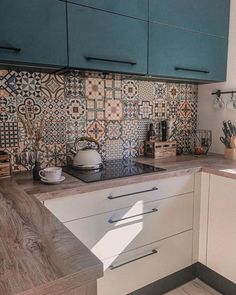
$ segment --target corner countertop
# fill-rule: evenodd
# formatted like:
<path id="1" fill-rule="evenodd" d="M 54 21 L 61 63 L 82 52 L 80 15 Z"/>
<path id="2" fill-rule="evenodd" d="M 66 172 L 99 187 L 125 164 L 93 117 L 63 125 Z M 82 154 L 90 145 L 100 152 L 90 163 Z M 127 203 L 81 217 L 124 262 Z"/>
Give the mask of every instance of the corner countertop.
<path id="1" fill-rule="evenodd" d="M 166 171 L 164 171 L 153 173 L 110 180 L 91 183 L 86 183 L 69 175 L 65 174 L 66 179 L 63 183 L 53 186 L 45 185 L 39 182 L 34 182 L 30 173 L 20 173 L 15 175 L 14 178 L 16 182 L 27 194 L 35 196 L 38 200 L 43 201 L 51 199 L 89 192 L 111 188 L 116 186 L 121 186 L 165 178 L 191 174 L 202 171 L 208 173 L 236 179 L 236 161 L 226 160 L 221 155 L 211 154 L 213 155 L 199 157 L 193 156 L 179 156 L 167 159 L 158 160 L 142 157 L 134 159 L 135 161 L 166 169 Z"/>
<path id="2" fill-rule="evenodd" d="M 34 182 L 30 173 L 16 173 L 12 178 L 0 180 L 0 294 L 9 295 L 46 295 L 50 294 L 63 295 L 90 282 L 94 281 L 103 275 L 103 267 L 101 262 L 52 214 L 46 209 L 40 201 L 67 196 L 72 194 L 89 192 L 108 188 L 164 178 L 196 173 L 201 171 L 213 174 L 236 179 L 236 161 L 225 160 L 221 155 L 210 155 L 206 157 L 183 156 L 162 160 L 156 160 L 145 158 L 137 158 L 136 161 L 152 165 L 166 169 L 166 171 L 99 182 L 88 184 L 68 175 L 62 184 L 54 186 L 45 185 L 39 182 Z"/>
<path id="3" fill-rule="evenodd" d="M 22 190 L 12 177 L 11 179 L 0 180 L 0 295 L 67 295 L 76 290 L 75 294 L 82 294 L 86 285 L 94 281 L 103 276 L 103 265 L 91 251 L 86 247 L 52 214 L 34 197 L 29 195 Z"/>

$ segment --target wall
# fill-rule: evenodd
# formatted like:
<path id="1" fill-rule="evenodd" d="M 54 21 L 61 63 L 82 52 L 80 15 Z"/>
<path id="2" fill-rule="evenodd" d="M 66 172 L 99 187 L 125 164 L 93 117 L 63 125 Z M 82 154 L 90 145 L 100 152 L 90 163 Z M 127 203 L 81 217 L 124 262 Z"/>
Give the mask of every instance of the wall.
<path id="1" fill-rule="evenodd" d="M 0 72 L 0 148 L 12 154 L 12 165 L 14 170 L 20 170 L 25 169 L 17 161 L 17 155 L 27 149 L 27 140 L 24 131 L 18 117 L 18 113 L 25 117 L 27 109 L 32 120 L 39 120 L 44 113 L 45 117 L 44 143 L 41 149 L 43 154 L 42 166 L 59 165 L 66 165 L 67 159 L 71 157 L 70 150 L 76 138 L 82 136 L 87 135 L 98 140 L 101 145 L 101 152 L 103 159 L 110 159 L 126 157 L 134 157 L 143 154 L 143 145 L 150 122 L 157 124 L 160 120 L 172 118 L 178 126 L 179 133 L 177 137 L 178 145 L 187 151 L 189 147 L 189 133 L 196 129 L 197 117 L 197 86 L 189 84 L 176 84 L 161 82 L 129 80 L 117 75 L 105 75 L 90 73 L 83 73 L 66 76 L 58 76 L 40 73 L 1 71 Z"/>
<path id="2" fill-rule="evenodd" d="M 199 97 L 198 120 L 198 128 L 209 129 L 213 131 L 213 142 L 211 150 L 213 152 L 220 153 L 224 153 L 224 145 L 220 142 L 219 137 L 223 135 L 222 128 L 222 120 L 230 120 L 236 124 L 236 111 L 234 111 L 227 109 L 223 111 L 214 111 L 212 105 L 214 97 L 211 95 L 212 91 L 219 90 L 236 90 L 236 37 L 235 39 L 236 31 L 236 1 L 231 1 L 231 10 L 229 38 L 228 64 L 227 81 L 224 83 L 219 83 L 199 86 Z M 230 99 L 230 96 L 223 96 L 227 99 Z"/>

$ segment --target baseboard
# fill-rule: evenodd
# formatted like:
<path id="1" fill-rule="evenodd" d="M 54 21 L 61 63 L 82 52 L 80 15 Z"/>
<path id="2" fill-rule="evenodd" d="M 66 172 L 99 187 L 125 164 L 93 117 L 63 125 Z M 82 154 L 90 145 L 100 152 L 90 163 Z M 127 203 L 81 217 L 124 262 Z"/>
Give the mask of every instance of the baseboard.
<path id="1" fill-rule="evenodd" d="M 236 295 L 236 284 L 235 284 L 199 262 L 198 262 L 184 269 L 170 275 L 162 279 L 152 283 L 144 287 L 129 294 L 130 295 L 163 295 L 163 294 L 181 286 L 182 285 L 196 278 L 198 278 L 205 283 L 224 295 Z"/>
<path id="2" fill-rule="evenodd" d="M 225 295 L 236 295 L 236 284 L 225 278 L 209 268 L 202 264 L 198 262 L 195 266 L 196 270 L 196 277 L 197 277 L 208 285 L 215 289 L 217 291 Z"/>
<path id="3" fill-rule="evenodd" d="M 167 292 L 168 292 L 196 278 L 196 265 L 194 264 L 186 268 L 168 276 L 144 287 L 129 294 L 130 295 L 162 295 Z"/>

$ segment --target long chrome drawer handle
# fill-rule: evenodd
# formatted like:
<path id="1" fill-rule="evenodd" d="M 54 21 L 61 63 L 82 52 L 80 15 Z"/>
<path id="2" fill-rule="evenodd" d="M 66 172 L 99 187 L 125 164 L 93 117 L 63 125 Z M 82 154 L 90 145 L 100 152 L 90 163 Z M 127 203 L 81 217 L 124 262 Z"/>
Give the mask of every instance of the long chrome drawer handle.
<path id="1" fill-rule="evenodd" d="M 120 195 L 113 197 L 110 195 L 108 197 L 109 200 L 112 200 L 124 197 L 126 197 L 139 194 L 144 193 L 150 192 L 158 190 L 158 189 L 157 187 L 153 187 L 153 188 L 147 190 L 135 192 L 127 194 Z"/>
<path id="2" fill-rule="evenodd" d="M 136 62 L 127 60 L 119 60 L 111 59 L 101 58 L 89 56 L 87 56 L 84 58 L 88 61 L 100 61 L 105 62 L 116 63 L 127 64 L 133 66 L 137 64 Z"/>
<path id="3" fill-rule="evenodd" d="M 111 265 L 109 268 L 111 270 L 113 270 L 121 267 L 128 264 L 133 262 L 147 257 L 153 255 L 157 254 L 159 252 L 155 249 L 153 250 L 149 253 L 144 255 L 131 260 L 125 262 L 120 264 L 115 265 Z"/>
<path id="4" fill-rule="evenodd" d="M 156 208 L 154 208 L 150 211 L 148 211 L 140 214 L 134 215 L 127 217 L 115 220 L 111 219 L 108 220 L 108 222 L 112 224 L 118 222 L 129 219 L 140 216 L 150 214 L 157 212 L 158 212 L 158 209 Z"/>

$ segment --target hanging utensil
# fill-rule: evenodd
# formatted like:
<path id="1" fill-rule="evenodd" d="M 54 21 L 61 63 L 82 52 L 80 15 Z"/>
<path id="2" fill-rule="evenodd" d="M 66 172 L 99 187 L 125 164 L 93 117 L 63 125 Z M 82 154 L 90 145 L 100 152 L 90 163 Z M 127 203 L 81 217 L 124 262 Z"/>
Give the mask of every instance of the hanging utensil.
<path id="1" fill-rule="evenodd" d="M 227 122 L 224 120 L 223 123 L 224 128 L 227 134 L 226 138 L 227 137 L 231 137 L 232 135 L 228 126 Z"/>
<path id="2" fill-rule="evenodd" d="M 233 125 L 229 119 L 227 123 L 228 125 L 228 127 L 231 133 L 231 136 L 236 134 L 234 134 L 234 129 Z"/>

